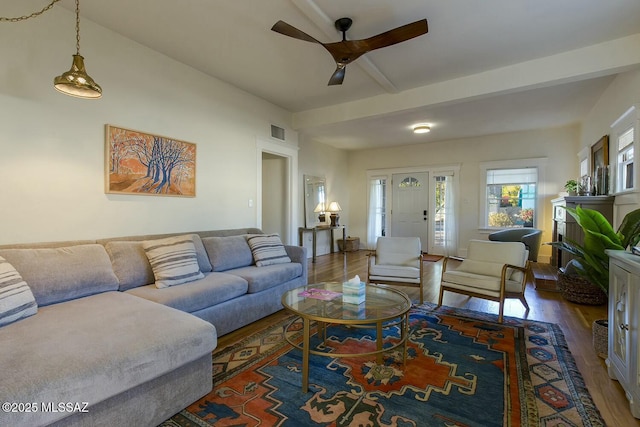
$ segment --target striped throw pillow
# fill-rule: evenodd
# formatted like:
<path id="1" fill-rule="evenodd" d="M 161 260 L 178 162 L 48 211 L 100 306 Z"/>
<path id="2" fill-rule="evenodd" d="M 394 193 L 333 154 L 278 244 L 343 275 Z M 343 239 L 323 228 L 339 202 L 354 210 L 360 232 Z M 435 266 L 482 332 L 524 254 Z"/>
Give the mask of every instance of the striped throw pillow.
<path id="1" fill-rule="evenodd" d="M 0 257 L 0 327 L 37 313 L 37 304 L 30 288 L 13 266 L 2 257 Z"/>
<path id="2" fill-rule="evenodd" d="M 150 264 L 155 277 L 155 284 L 157 288 L 164 288 L 190 282 L 204 277 L 198 264 L 195 246 L 191 236 L 185 235 L 141 242 Z"/>
<path id="3" fill-rule="evenodd" d="M 269 234 L 267 235 L 251 235 L 247 236 L 247 241 L 251 249 L 254 260 L 258 267 L 291 262 L 291 260 L 287 254 L 278 234 Z"/>

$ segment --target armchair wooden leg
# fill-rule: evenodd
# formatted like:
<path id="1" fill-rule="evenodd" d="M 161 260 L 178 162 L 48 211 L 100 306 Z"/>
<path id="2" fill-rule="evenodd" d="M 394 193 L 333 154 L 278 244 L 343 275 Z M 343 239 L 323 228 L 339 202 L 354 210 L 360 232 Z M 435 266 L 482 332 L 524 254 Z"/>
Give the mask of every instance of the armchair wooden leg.
<path id="1" fill-rule="evenodd" d="M 504 304 L 504 300 L 503 298 L 500 302 L 499 300 L 499 310 L 498 323 L 503 323 Z"/>
<path id="2" fill-rule="evenodd" d="M 439 295 L 438 303 L 438 307 L 440 307 L 442 305 L 444 289 L 443 288 L 441 284 Z"/>

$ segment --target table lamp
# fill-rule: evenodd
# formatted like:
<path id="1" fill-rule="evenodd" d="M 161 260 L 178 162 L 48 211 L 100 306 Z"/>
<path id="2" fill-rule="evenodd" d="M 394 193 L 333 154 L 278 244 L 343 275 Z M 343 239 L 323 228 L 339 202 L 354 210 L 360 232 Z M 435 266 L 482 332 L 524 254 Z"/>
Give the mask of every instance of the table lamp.
<path id="1" fill-rule="evenodd" d="M 342 210 L 340 206 L 337 202 L 333 201 L 329 205 L 327 209 L 328 212 L 330 212 L 330 216 L 331 224 L 329 224 L 333 227 L 339 226 L 339 216 L 338 212 Z"/>
<path id="2" fill-rule="evenodd" d="M 325 205 L 324 202 L 319 202 L 321 203 L 318 203 L 314 210 L 314 213 L 319 213 L 318 219 L 320 223 L 324 223 L 326 219 L 325 209 Z"/>

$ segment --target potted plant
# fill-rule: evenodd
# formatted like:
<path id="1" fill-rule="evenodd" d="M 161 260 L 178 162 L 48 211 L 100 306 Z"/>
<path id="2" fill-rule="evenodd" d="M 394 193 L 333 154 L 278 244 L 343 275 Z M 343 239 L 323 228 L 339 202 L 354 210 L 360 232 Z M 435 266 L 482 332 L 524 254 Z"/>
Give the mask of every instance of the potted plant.
<path id="1" fill-rule="evenodd" d="M 566 181 L 565 185 L 564 186 L 565 190 L 569 193 L 570 196 L 576 196 L 578 191 L 578 184 L 576 180 L 571 179 L 571 180 Z"/>
<path id="2" fill-rule="evenodd" d="M 561 242 L 552 242 L 551 245 L 561 250 L 571 253 L 576 261 L 574 265 L 578 274 L 600 288 L 603 292 L 608 293 L 609 283 L 609 264 L 608 255 L 604 252 L 608 249 L 617 250 L 624 250 L 632 245 L 636 245 L 640 239 L 640 208 L 627 214 L 616 232 L 606 218 L 598 211 L 577 206 L 576 208 L 564 207 L 567 211 L 576 221 L 583 231 L 584 235 L 584 243 L 579 243 L 568 239 Z"/>
<path id="3" fill-rule="evenodd" d="M 565 207 L 568 213 L 573 217 L 584 232 L 584 240 L 583 244 L 570 240 L 550 243 L 555 247 L 572 254 L 574 258 L 566 268 L 564 272 L 559 274 L 559 284 L 564 297 L 569 300 L 580 303 L 595 304 L 606 302 L 609 288 L 609 259 L 605 251 L 609 249 L 618 250 L 624 250 L 631 246 L 635 246 L 640 240 L 640 209 L 634 210 L 626 215 L 616 233 L 608 221 L 600 212 L 579 207 L 574 208 Z M 607 319 L 595 320 L 592 326 L 594 348 L 600 357 L 606 357 L 608 344 L 607 336 L 608 324 Z"/>

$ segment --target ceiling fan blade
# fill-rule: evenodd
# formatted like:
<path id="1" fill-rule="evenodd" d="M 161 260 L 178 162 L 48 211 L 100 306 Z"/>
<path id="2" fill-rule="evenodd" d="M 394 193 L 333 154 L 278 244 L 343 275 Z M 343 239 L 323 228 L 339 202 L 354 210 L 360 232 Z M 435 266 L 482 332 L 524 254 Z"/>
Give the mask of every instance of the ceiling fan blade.
<path id="1" fill-rule="evenodd" d="M 274 24 L 271 30 L 287 36 L 309 42 L 321 44 L 319 41 L 298 29 L 283 21 L 280 20 Z"/>
<path id="2" fill-rule="evenodd" d="M 338 64 L 338 66 L 336 70 L 331 77 L 329 81 L 328 85 L 341 85 L 343 82 L 345 74 L 346 69 L 345 65 Z"/>
<path id="3" fill-rule="evenodd" d="M 367 47 L 367 51 L 368 51 L 393 45 L 398 43 L 403 42 L 427 33 L 428 31 L 428 26 L 426 18 L 418 21 L 399 27 L 366 39 L 361 40 Z"/>

